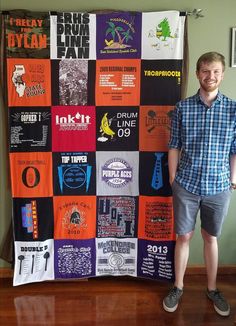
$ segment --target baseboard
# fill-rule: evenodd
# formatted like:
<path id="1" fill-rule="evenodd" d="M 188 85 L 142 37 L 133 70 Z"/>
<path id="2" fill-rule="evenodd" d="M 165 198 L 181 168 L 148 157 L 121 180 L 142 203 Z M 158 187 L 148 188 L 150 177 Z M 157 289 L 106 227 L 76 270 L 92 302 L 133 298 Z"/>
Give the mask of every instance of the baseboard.
<path id="1" fill-rule="evenodd" d="M 204 266 L 200 265 L 196 265 L 192 266 L 188 266 L 186 271 L 186 275 L 206 275 L 206 270 Z M 223 265 L 218 267 L 218 275 L 236 275 L 236 265 Z M 9 268 L 0 268 L 0 278 L 13 278 L 13 270 Z M 86 279 L 81 279 L 84 280 L 88 280 Z"/>

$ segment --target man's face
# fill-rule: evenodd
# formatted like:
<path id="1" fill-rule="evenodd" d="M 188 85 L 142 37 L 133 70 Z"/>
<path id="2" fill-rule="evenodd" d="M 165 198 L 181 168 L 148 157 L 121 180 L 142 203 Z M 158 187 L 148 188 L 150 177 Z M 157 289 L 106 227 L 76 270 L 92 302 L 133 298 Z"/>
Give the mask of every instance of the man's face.
<path id="1" fill-rule="evenodd" d="M 216 90 L 219 86 L 223 78 L 224 74 L 223 67 L 221 62 L 215 61 L 217 62 L 205 63 L 201 63 L 200 69 L 196 73 L 198 79 L 201 87 L 204 91 L 208 92 L 212 92 Z"/>

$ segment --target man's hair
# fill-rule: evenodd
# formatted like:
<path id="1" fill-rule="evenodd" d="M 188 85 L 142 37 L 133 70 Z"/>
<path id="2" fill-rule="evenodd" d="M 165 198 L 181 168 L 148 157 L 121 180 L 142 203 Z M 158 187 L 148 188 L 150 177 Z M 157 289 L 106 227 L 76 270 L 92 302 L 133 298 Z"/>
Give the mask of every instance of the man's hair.
<path id="1" fill-rule="evenodd" d="M 216 62 L 220 62 L 222 63 L 223 71 L 225 70 L 225 57 L 221 54 L 217 52 L 208 52 L 200 56 L 197 62 L 196 66 L 196 70 L 199 71 L 202 63 L 209 63 Z"/>

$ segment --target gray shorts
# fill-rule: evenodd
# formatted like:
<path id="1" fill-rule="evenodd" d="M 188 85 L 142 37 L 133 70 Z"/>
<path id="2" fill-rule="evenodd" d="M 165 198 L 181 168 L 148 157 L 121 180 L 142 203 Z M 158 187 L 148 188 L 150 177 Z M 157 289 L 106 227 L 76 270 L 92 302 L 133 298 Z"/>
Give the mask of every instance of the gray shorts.
<path id="1" fill-rule="evenodd" d="M 172 185 L 173 198 L 174 220 L 175 232 L 179 235 L 183 235 L 188 233 L 194 230 L 196 222 L 198 212 L 200 212 L 201 226 L 206 232 L 213 236 L 220 236 L 223 222 L 227 214 L 231 197 L 232 191 L 228 190 L 215 195 L 205 196 L 199 196 L 191 193 L 186 190 L 175 181 L 174 181 Z"/>

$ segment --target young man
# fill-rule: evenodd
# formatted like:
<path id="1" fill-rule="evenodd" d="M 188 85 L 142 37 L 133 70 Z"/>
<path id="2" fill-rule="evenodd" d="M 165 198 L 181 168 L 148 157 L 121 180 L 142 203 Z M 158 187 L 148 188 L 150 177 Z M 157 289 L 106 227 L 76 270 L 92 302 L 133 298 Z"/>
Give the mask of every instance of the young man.
<path id="1" fill-rule="evenodd" d="M 225 65 L 224 56 L 216 52 L 204 53 L 198 60 L 196 67 L 196 75 L 199 81 L 200 88 L 197 94 L 177 103 L 172 119 L 172 124 L 168 158 L 170 182 L 173 192 L 173 201 L 175 230 L 177 237 L 175 251 L 175 281 L 174 286 L 163 301 L 163 306 L 166 311 L 173 312 L 177 309 L 179 300 L 183 293 L 183 282 L 189 254 L 189 244 L 194 232 L 197 215 L 200 211 L 202 237 L 204 242 L 204 257 L 207 275 L 207 296 L 213 302 L 216 312 L 223 316 L 228 316 L 230 312 L 230 306 L 217 288 L 216 283 L 218 264 L 218 247 L 217 238 L 221 232 L 223 222 L 228 210 L 232 190 L 236 188 L 236 102 L 221 94 L 218 89 L 224 75 Z"/>

